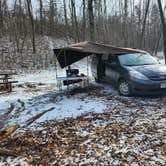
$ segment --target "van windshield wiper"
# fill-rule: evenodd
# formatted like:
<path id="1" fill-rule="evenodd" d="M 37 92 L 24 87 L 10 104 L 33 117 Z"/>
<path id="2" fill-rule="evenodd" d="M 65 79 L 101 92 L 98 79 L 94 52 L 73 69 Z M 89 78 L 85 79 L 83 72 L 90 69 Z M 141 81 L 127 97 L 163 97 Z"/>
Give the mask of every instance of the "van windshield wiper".
<path id="1" fill-rule="evenodd" d="M 131 64 L 122 64 L 125 66 L 135 66 L 137 65 Z"/>
<path id="2" fill-rule="evenodd" d="M 154 65 L 158 63 L 146 63 L 144 64 L 140 64 L 143 65 Z"/>

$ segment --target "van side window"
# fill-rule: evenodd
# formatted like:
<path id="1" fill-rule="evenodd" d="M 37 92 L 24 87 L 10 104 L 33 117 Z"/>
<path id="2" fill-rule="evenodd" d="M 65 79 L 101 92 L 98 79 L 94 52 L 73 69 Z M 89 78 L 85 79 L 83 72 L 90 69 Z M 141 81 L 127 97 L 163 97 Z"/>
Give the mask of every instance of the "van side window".
<path id="1" fill-rule="evenodd" d="M 102 56 L 102 60 L 107 61 L 109 59 L 109 55 L 107 54 L 103 54 Z"/>
<path id="2" fill-rule="evenodd" d="M 109 63 L 112 64 L 118 64 L 117 57 L 114 55 L 110 55 L 108 59 Z"/>

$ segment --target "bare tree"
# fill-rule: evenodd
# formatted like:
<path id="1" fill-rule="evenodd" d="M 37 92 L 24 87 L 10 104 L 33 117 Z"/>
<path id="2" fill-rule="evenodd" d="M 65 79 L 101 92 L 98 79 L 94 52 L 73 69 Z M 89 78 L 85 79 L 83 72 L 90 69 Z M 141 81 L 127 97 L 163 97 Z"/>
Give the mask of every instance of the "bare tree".
<path id="1" fill-rule="evenodd" d="M 33 13 L 31 0 L 26 0 L 27 4 L 28 12 L 30 20 L 31 26 L 32 41 L 33 53 L 36 53 L 35 38 L 35 25 L 33 17 Z"/>
<path id="2" fill-rule="evenodd" d="M 83 31 L 83 40 L 85 40 L 86 28 L 86 2 L 87 1 L 83 0 L 83 19 L 82 17 L 83 21 L 83 27 L 82 25 Z"/>
<path id="3" fill-rule="evenodd" d="M 66 0 L 63 0 L 63 5 L 64 13 L 65 27 L 65 37 L 68 38 L 69 36 L 69 27 L 68 20 L 67 13 Z"/>
<path id="4" fill-rule="evenodd" d="M 43 16 L 43 1 L 41 0 L 39 0 L 39 4 L 40 8 L 39 6 L 40 16 L 40 34 L 43 35 L 43 21 L 44 23 Z"/>
<path id="5" fill-rule="evenodd" d="M 50 0 L 49 5 L 49 34 L 52 35 L 54 34 L 54 36 L 56 32 L 57 33 L 56 31 L 57 27 L 56 29 L 57 21 L 58 21 L 57 18 L 57 5 L 56 0 Z"/>
<path id="6" fill-rule="evenodd" d="M 166 63 L 166 24 L 163 10 L 161 2 L 161 0 L 158 0 L 158 4 L 159 8 L 160 16 L 162 26 L 163 36 L 163 43 L 164 49 L 165 61 L 165 65 Z"/>
<path id="7" fill-rule="evenodd" d="M 94 20 L 93 5 L 93 0 L 88 0 L 88 7 L 89 21 L 90 35 L 90 40 L 93 41 L 94 41 L 95 37 L 95 33 Z"/>
<path id="8" fill-rule="evenodd" d="M 76 0 L 70 0 L 71 4 L 71 15 L 72 27 L 74 31 L 73 32 L 73 36 L 76 42 L 79 41 L 79 37 L 78 24 L 76 12 L 75 1 Z"/>
<path id="9" fill-rule="evenodd" d="M 140 43 L 140 47 L 141 49 L 144 43 L 143 40 L 144 40 L 144 36 L 145 32 L 146 24 L 148 13 L 150 4 L 150 0 L 147 0 L 146 9 L 145 10 L 145 14 L 142 27 L 141 36 Z"/>
<path id="10" fill-rule="evenodd" d="M 3 21 L 2 8 L 2 0 L 0 0 L 0 36 L 2 36 L 3 32 Z"/>
<path id="11" fill-rule="evenodd" d="M 16 56 L 18 59 L 22 56 L 22 61 L 25 57 L 25 49 L 33 49 L 33 53 L 37 52 L 38 45 L 45 43 L 43 40 L 38 40 L 43 36 L 48 35 L 60 38 L 66 38 L 69 43 L 74 39 L 76 43 L 80 40 L 90 40 L 121 46 L 134 47 L 136 48 L 141 47 L 152 52 L 161 51 L 164 47 L 164 52 L 166 55 L 165 22 L 164 13 L 162 6 L 161 0 L 156 3 L 155 0 L 143 0 L 145 1 L 132 0 L 81 0 L 81 6 L 77 6 L 77 0 L 64 0 L 59 3 L 61 1 L 53 0 L 37 0 L 37 5 L 32 9 L 33 1 L 31 0 L 13 0 L 14 3 L 10 3 L 10 7 L 8 7 L 9 0 L 0 0 L 0 41 L 5 38 L 10 40 L 13 45 L 14 50 L 12 56 Z M 46 55 L 49 57 L 42 56 L 42 58 L 39 57 L 40 51 L 38 51 L 38 54 L 32 56 L 31 60 L 34 61 L 34 65 L 41 62 L 39 59 L 43 59 L 42 64 L 48 63 L 50 61 L 49 54 Z M 3 53 L 3 61 L 5 64 L 5 53 Z M 161 15 L 161 25 L 159 19 L 158 19 Z M 32 44 L 29 45 L 29 39 L 30 39 Z M 163 48 L 162 40 L 165 43 Z M 3 45 L 2 49 L 7 45 Z"/>
<path id="12" fill-rule="evenodd" d="M 128 44 L 128 37 L 127 26 L 128 12 L 128 0 L 124 0 L 124 45 L 127 46 Z"/>
<path id="13" fill-rule="evenodd" d="M 4 36 L 2 35 L 6 34 L 5 29 L 6 31 L 5 27 L 5 23 L 6 25 L 5 18 L 7 21 L 8 17 L 7 13 L 8 15 L 7 11 L 8 13 L 8 8 L 6 0 L 0 0 L 0 36 Z"/>

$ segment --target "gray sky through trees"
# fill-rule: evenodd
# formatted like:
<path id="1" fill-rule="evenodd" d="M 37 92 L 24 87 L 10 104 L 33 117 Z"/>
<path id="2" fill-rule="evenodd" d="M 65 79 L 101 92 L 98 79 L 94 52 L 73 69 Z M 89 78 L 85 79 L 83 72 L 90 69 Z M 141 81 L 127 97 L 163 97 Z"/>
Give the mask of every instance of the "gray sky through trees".
<path id="1" fill-rule="evenodd" d="M 38 1 L 36 0 L 32 0 L 32 3 L 34 8 L 38 8 Z M 76 0 L 76 5 L 79 6 L 81 5 L 82 1 L 80 0 Z M 14 0 L 6 0 L 10 3 L 8 4 L 13 4 L 14 2 Z M 166 3 L 166 0 L 161 0 L 162 3 L 165 7 Z M 109 6 L 111 2 L 112 4 L 112 0 L 107 0 L 108 6 Z M 62 4 L 62 0 L 57 0 L 57 3 Z M 157 3 L 157 0 L 151 0 L 153 1 Z M 137 3 L 141 1 L 139 0 L 137 0 L 136 1 Z M 66 0 L 67 4 L 69 0 Z M 46 2 L 44 3 L 46 3 L 50 2 L 48 1 Z M 145 0 L 141 0 L 142 1 L 147 1 Z"/>

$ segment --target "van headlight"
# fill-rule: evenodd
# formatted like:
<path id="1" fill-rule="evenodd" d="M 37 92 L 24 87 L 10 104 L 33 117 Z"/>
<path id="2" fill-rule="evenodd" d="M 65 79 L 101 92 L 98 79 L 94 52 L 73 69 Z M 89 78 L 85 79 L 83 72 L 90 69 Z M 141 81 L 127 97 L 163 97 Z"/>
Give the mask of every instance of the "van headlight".
<path id="1" fill-rule="evenodd" d="M 134 79 L 134 78 L 137 79 L 145 80 L 149 80 L 146 76 L 139 72 L 135 71 L 129 71 L 129 73 L 130 77 Z"/>

